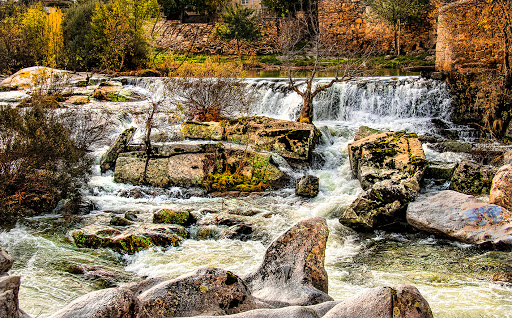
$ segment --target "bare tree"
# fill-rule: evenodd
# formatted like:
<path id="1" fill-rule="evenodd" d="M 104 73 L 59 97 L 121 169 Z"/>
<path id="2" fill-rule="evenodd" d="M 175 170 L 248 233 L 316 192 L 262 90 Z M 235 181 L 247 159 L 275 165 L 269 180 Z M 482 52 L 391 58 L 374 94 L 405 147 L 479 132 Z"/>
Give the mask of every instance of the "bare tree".
<path id="1" fill-rule="evenodd" d="M 373 47 L 367 48 L 365 52 L 356 52 L 360 55 L 356 57 L 356 53 L 351 53 L 350 59 L 346 58 L 342 59 L 339 53 L 345 51 L 339 46 L 342 44 L 329 41 L 327 35 L 322 33 L 325 31 L 319 27 L 315 14 L 316 10 L 311 9 L 304 11 L 304 14 L 293 17 L 289 17 L 282 21 L 280 28 L 281 32 L 280 37 L 280 48 L 283 53 L 283 58 L 286 66 L 289 84 L 289 88 L 302 97 L 303 103 L 298 121 L 300 122 L 311 123 L 313 119 L 313 100 L 319 93 L 326 90 L 334 85 L 335 83 L 348 80 L 356 76 L 361 75 L 364 64 L 372 51 Z M 293 62 L 302 57 L 308 57 L 314 61 L 308 70 L 309 74 L 304 78 L 298 78 L 294 77 L 294 69 Z M 330 72 L 334 71 L 334 77 L 324 84 L 320 84 L 315 81 L 319 72 L 323 69 Z M 322 68 L 322 60 L 328 58 L 333 61 L 336 61 L 329 67 Z"/>

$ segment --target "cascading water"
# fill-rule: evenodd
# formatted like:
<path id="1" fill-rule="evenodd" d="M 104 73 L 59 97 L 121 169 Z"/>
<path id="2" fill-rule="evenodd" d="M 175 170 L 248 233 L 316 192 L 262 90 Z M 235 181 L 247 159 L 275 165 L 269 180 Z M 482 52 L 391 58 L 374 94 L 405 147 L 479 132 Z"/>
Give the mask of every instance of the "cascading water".
<path id="1" fill-rule="evenodd" d="M 337 300 L 346 299 L 364 288 L 401 283 L 409 283 L 417 286 L 430 303 L 436 317 L 512 317 L 512 288 L 480 279 L 476 268 L 486 260 L 488 253 L 466 245 L 446 241 L 423 235 L 407 235 L 379 232 L 364 237 L 341 226 L 337 220 L 338 213 L 356 198 L 361 190 L 358 181 L 351 176 L 347 148 L 359 126 L 364 125 L 379 129 L 406 130 L 422 134 L 436 134 L 433 118 L 445 121 L 455 129 L 459 128 L 449 122 L 450 110 L 449 93 L 443 83 L 414 77 L 364 78 L 336 85 L 317 96 L 314 105 L 314 122 L 323 133 L 322 142 L 316 149 L 315 157 L 320 159 L 306 172 L 320 177 L 320 192 L 317 198 L 307 200 L 296 196 L 291 188 L 279 190 L 267 196 L 227 199 L 206 197 L 203 191 L 179 188 L 161 189 L 113 183 L 112 174 L 100 174 L 97 168 L 85 193 L 97 207 L 88 218 L 88 222 L 109 217 L 110 213 L 122 211 L 137 211 L 147 213 L 166 207 L 190 208 L 194 210 L 211 209 L 226 211 L 253 211 L 257 228 L 253 240 L 245 241 L 227 239 L 215 240 L 197 240 L 194 234 L 178 248 L 154 248 L 128 256 L 100 250 L 93 252 L 75 248 L 62 240 L 52 241 L 51 237 L 41 238 L 37 231 L 23 227 L 0 233 L 0 245 L 20 260 L 11 273 L 22 275 L 21 306 L 32 314 L 46 317 L 78 296 L 98 287 L 74 274 L 64 271 L 41 255 L 52 255 L 54 259 L 68 258 L 87 264 L 102 263 L 105 268 L 138 276 L 174 278 L 197 267 L 206 265 L 221 267 L 242 275 L 249 273 L 258 266 L 270 241 L 300 219 L 312 216 L 326 217 L 331 230 L 326 253 L 326 266 L 329 276 L 329 293 Z M 250 79 L 247 86 L 257 92 L 252 113 L 283 119 L 297 119 L 301 104 L 301 97 L 287 90 L 285 81 L 265 79 Z M 144 103 L 101 103 L 87 106 L 96 110 L 108 108 L 117 116 L 112 131 L 118 133 L 130 125 L 143 126 L 145 116 Z M 142 92 L 152 94 L 152 100 L 159 100 L 169 95 L 162 79 L 131 79 L 129 84 Z M 427 157 L 448 161 L 458 159 L 458 155 L 447 153 L 441 154 L 425 147 Z M 109 137 L 97 149 L 98 155 L 105 150 Z M 48 274 L 44 280 L 38 273 Z M 160 120 L 160 126 L 165 126 L 165 120 Z M 126 274 L 125 280 L 135 279 Z"/>

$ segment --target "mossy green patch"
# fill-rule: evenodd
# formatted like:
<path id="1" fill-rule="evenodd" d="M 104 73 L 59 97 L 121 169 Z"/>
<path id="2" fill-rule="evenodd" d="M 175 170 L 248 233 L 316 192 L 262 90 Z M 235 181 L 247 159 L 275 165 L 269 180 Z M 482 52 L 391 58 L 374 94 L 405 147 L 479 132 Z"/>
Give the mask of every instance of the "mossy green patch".
<path id="1" fill-rule="evenodd" d="M 180 225 L 188 224 L 190 219 L 190 212 L 188 211 L 176 211 L 168 209 L 162 209 L 154 214 L 153 221 L 155 223 L 177 224 Z"/>

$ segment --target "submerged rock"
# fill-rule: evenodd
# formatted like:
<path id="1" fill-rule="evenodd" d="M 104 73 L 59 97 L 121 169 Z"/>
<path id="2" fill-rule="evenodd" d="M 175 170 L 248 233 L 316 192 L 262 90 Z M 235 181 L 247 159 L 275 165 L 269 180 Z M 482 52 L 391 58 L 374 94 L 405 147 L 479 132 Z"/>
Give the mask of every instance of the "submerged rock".
<path id="1" fill-rule="evenodd" d="M 499 169 L 493 179 L 490 194 L 489 203 L 499 205 L 511 211 L 512 211 L 512 165 L 505 165 Z"/>
<path id="2" fill-rule="evenodd" d="M 315 176 L 309 175 L 307 175 L 297 179 L 295 187 L 295 193 L 298 195 L 308 197 L 314 197 L 318 195 L 319 189 L 319 178 Z"/>
<path id="3" fill-rule="evenodd" d="M 258 269 L 244 278 L 253 295 L 259 299 L 279 307 L 294 305 L 310 305 L 333 300 L 328 294 L 328 278 L 324 265 L 326 241 L 329 233 L 325 219 L 314 217 L 299 222 L 274 241 L 267 249 L 262 263 Z"/>
<path id="4" fill-rule="evenodd" d="M 432 318 L 433 316 L 430 306 L 415 287 L 407 285 L 400 285 L 395 288 L 387 287 L 383 287 L 373 288 L 358 294 L 352 298 L 345 301 L 337 305 L 323 316 L 325 318 L 366 318 L 370 317 L 375 318 Z"/>
<path id="5" fill-rule="evenodd" d="M 115 168 L 116 162 L 120 153 L 126 151 L 127 146 L 133 137 L 137 128 L 132 127 L 125 130 L 116 138 L 114 142 L 109 148 L 106 153 L 102 157 L 100 163 L 101 172 L 103 173 L 110 169 Z"/>
<path id="6" fill-rule="evenodd" d="M 407 222 L 418 229 L 467 243 L 471 244 L 501 246 L 501 245 L 512 246 L 512 213 L 502 207 L 492 204 L 485 203 L 477 199 L 472 196 L 449 190 L 439 192 L 439 193 L 433 196 L 426 196 L 419 199 L 415 202 L 410 203 L 407 212 Z"/>
<path id="7" fill-rule="evenodd" d="M 459 192 L 467 194 L 488 194 L 491 188 L 493 178 L 498 169 L 494 167 L 481 165 L 477 163 L 469 161 L 462 161 L 455 170 L 450 185 L 450 189 Z"/>
<path id="8" fill-rule="evenodd" d="M 184 132 L 185 138 L 209 140 L 224 140 L 236 143 L 253 145 L 256 150 L 261 150 L 274 151 L 286 158 L 302 160 L 307 160 L 318 139 L 319 132 L 314 125 L 270 118 L 266 117 L 245 117 L 237 119 L 219 122 L 201 122 L 189 121 L 184 123 Z"/>
<path id="9" fill-rule="evenodd" d="M 258 308 L 246 285 L 239 277 L 228 271 L 210 267 L 205 267 L 172 280 L 163 282 L 141 293 L 138 297 L 134 318 L 152 318 L 196 316 L 204 314 L 215 315 L 232 314 Z"/>
<path id="10" fill-rule="evenodd" d="M 152 246 L 178 246 L 181 242 L 188 234 L 185 229 L 178 226 L 172 226 L 144 224 L 145 225 L 131 226 L 126 228 L 121 231 L 114 228 L 96 227 L 92 226 L 70 232 L 76 246 L 80 247 L 97 248 L 110 248 L 118 252 L 131 254 L 148 248 Z"/>
<path id="11" fill-rule="evenodd" d="M 359 180 L 364 191 L 344 212 L 340 218 L 341 223 L 356 229 L 369 230 L 395 222 L 398 218 L 398 212 L 404 210 L 408 202 L 414 200 L 420 189 L 419 183 L 426 168 L 426 161 L 421 144 L 416 135 L 403 132 L 386 132 L 367 137 L 349 144 L 349 155 L 352 172 Z"/>

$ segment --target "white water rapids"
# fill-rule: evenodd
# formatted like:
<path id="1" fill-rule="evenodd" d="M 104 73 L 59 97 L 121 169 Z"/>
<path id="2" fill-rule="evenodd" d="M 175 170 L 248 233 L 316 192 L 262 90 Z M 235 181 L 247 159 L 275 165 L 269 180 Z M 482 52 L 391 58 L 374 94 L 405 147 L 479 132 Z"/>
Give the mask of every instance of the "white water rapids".
<path id="1" fill-rule="evenodd" d="M 204 265 L 226 268 L 242 276 L 258 267 L 269 242 L 303 217 L 319 216 L 326 217 L 331 231 L 326 252 L 326 266 L 329 276 L 329 294 L 337 300 L 343 300 L 366 288 L 399 284 L 411 284 L 417 287 L 428 301 L 436 317 L 512 317 L 512 287 L 490 281 L 459 269 L 458 263 L 479 261 L 489 254 L 467 245 L 449 242 L 426 235 L 407 235 L 379 232 L 363 237 L 341 226 L 337 220 L 338 211 L 352 202 L 361 190 L 358 181 L 351 176 L 347 148 L 359 126 L 366 125 L 376 129 L 403 130 L 420 134 L 437 134 L 431 118 L 443 119 L 463 140 L 472 134 L 450 123 L 450 97 L 444 83 L 413 77 L 369 78 L 338 84 L 319 95 L 314 105 L 314 123 L 323 133 L 322 142 L 315 150 L 316 165 L 306 171 L 296 171 L 297 176 L 307 173 L 320 177 L 320 194 L 314 199 L 297 198 L 292 187 L 277 191 L 267 196 L 227 199 L 206 197 L 199 191 L 176 188 L 163 190 L 114 183 L 111 173 L 101 175 L 97 166 L 85 194 L 98 208 L 91 213 L 97 217 L 108 216 L 111 211 L 154 211 L 163 206 L 176 206 L 196 209 L 213 208 L 220 210 L 255 210 L 271 217 L 256 217 L 258 239 L 243 242 L 238 240 L 185 240 L 179 248 L 153 248 L 128 257 L 106 250 L 91 251 L 74 247 L 63 239 L 56 239 L 44 232 L 19 226 L 9 231 L 0 232 L 0 247 L 7 249 L 18 261 L 10 274 L 22 275 L 21 307 L 33 316 L 46 317 L 79 296 L 98 288 L 93 281 L 60 269 L 58 260 L 70 260 L 82 264 L 93 264 L 121 272 L 126 282 L 139 276 L 173 278 Z M 297 94 L 286 91 L 284 82 L 277 80 L 254 79 L 249 81 L 249 86 L 257 91 L 252 113 L 283 119 L 295 120 L 300 110 L 301 100 Z M 108 138 L 97 150 L 98 158 L 106 149 L 109 141 L 130 125 L 142 126 L 145 115 L 140 102 L 92 103 L 87 106 L 96 111 L 110 107 L 115 118 L 115 126 Z M 131 84 L 137 88 L 157 95 L 162 93 L 162 85 L 156 80 L 135 79 Z M 451 153 L 438 153 L 425 147 L 427 158 L 446 161 L 459 160 L 461 156 Z"/>

